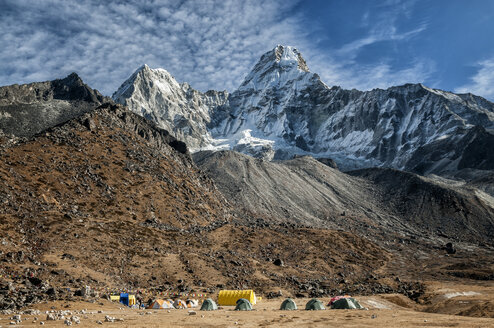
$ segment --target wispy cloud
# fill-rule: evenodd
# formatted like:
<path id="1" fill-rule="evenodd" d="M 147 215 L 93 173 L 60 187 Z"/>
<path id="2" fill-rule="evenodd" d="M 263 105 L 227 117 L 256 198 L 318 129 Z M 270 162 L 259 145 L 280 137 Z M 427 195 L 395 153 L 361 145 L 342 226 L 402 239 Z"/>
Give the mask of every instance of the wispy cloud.
<path id="1" fill-rule="evenodd" d="M 479 95 L 489 99 L 494 99 L 494 58 L 490 58 L 492 59 L 482 61 L 478 63 L 479 69 L 473 77 L 471 77 L 471 82 L 455 89 L 455 92 L 460 93 L 468 93 L 468 92 Z"/>
<path id="2" fill-rule="evenodd" d="M 227 0 L 185 1 L 112 1 L 104 2 L 49 0 L 42 1 L 6 0 L 0 6 L 0 84 L 20 83 L 61 77 L 73 71 L 78 72 L 86 81 L 106 94 L 111 94 L 136 68 L 145 63 L 153 67 L 162 67 L 168 70 L 180 81 L 186 81 L 198 89 L 234 89 L 262 53 L 280 43 L 298 44 L 304 35 L 295 16 L 288 16 L 287 12 L 295 5 L 295 1 Z"/>
<path id="3" fill-rule="evenodd" d="M 329 64 L 315 68 L 324 82 L 329 85 L 337 85 L 348 89 L 355 88 L 361 90 L 370 90 L 376 88 L 386 88 L 407 83 L 421 83 L 433 77 L 436 67 L 434 61 L 423 59 L 411 61 L 409 66 L 401 69 L 395 69 L 389 64 L 385 62 L 369 65 L 361 65 L 354 63 L 344 63 L 333 61 Z M 324 60 L 320 59 L 315 62 L 320 63 Z"/>
<path id="4" fill-rule="evenodd" d="M 380 42 L 385 43 L 406 43 L 412 38 L 416 37 L 427 29 L 428 25 L 427 21 L 423 21 L 413 28 L 401 31 L 397 26 L 400 17 L 408 17 L 411 13 L 415 1 L 390 0 L 379 4 L 377 9 L 371 12 L 366 10 L 361 18 L 361 25 L 368 30 L 366 34 L 355 39 L 332 51 L 328 54 L 314 54 L 312 67 L 319 73 L 324 81 L 330 85 L 337 85 L 347 88 L 356 88 L 362 90 L 367 90 L 375 88 L 383 88 L 406 83 L 416 83 L 423 82 L 431 78 L 436 68 L 434 61 L 426 58 L 407 57 L 399 69 L 390 64 L 393 58 L 384 56 L 379 58 L 377 62 L 370 64 L 362 64 L 356 58 L 367 49 L 366 47 Z"/>
<path id="5" fill-rule="evenodd" d="M 339 56 L 345 56 L 352 59 L 356 57 L 359 51 L 365 46 L 373 44 L 377 42 L 388 41 L 394 41 L 405 40 L 418 34 L 423 31 L 428 27 L 425 23 L 417 28 L 412 30 L 400 33 L 397 32 L 395 26 L 389 26 L 383 30 L 378 29 L 373 31 L 366 36 L 362 38 L 358 39 L 346 44 L 336 51 Z"/>

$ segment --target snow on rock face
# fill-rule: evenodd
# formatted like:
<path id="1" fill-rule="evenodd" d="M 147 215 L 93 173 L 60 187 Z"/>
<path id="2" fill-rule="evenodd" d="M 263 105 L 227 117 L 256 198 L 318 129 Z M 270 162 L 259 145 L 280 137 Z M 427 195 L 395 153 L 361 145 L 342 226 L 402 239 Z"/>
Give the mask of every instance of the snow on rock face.
<path id="1" fill-rule="evenodd" d="M 152 69 L 144 64 L 131 75 L 112 96 L 115 102 L 128 106 L 131 110 L 154 122 L 160 127 L 167 130 L 178 139 L 186 142 L 192 151 L 201 147 L 205 147 L 211 143 L 211 137 L 206 126 L 210 120 L 210 110 L 225 103 L 229 94 L 225 92 L 210 91 L 203 93 L 195 90 L 186 83 L 180 84 L 165 69 Z"/>
<path id="2" fill-rule="evenodd" d="M 471 95 L 458 95 L 425 87 L 421 84 L 408 84 L 387 89 L 376 89 L 365 92 L 326 86 L 316 74 L 310 72 L 299 52 L 291 47 L 279 46 L 262 56 L 238 90 L 229 95 L 229 108 L 215 111 L 212 120 L 217 123 L 212 130 L 212 136 L 232 139 L 248 129 L 253 137 L 272 141 L 272 147 L 276 151 L 275 158 L 288 158 L 296 154 L 308 154 L 317 157 L 333 157 L 343 169 L 371 166 L 385 166 L 404 169 L 416 150 L 434 141 L 454 136 L 465 136 L 469 128 L 479 124 L 488 129 L 494 128 L 494 105 L 482 98 Z"/>
<path id="3" fill-rule="evenodd" d="M 292 83 L 294 79 L 297 79 L 304 75 L 303 73 L 309 73 L 311 75 L 305 61 L 297 49 L 288 46 L 286 47 L 279 45 L 277 47 L 263 55 L 259 61 L 245 79 L 237 91 L 262 91 L 272 87 L 280 87 L 288 83 Z"/>
<path id="4" fill-rule="evenodd" d="M 280 45 L 263 55 L 236 91 L 229 95 L 225 92 L 210 91 L 201 93 L 193 89 L 187 84 L 178 84 L 167 71 L 143 66 L 130 77 L 113 96 L 115 101 L 127 105 L 134 111 L 154 121 L 188 144 L 191 150 L 218 150 L 233 149 L 256 157 L 282 159 L 290 158 L 296 155 L 311 155 L 315 157 L 333 158 L 342 170 L 373 166 L 384 166 L 402 169 L 420 168 L 423 174 L 446 168 L 451 169 L 460 162 L 461 152 L 450 152 L 440 151 L 440 156 L 427 156 L 428 163 L 425 167 L 417 162 L 425 151 L 437 153 L 438 147 L 450 149 L 456 140 L 463 140 L 464 147 L 468 146 L 465 140 L 474 140 L 466 137 L 475 126 L 481 126 L 487 130 L 494 129 L 494 104 L 480 97 L 469 94 L 455 94 L 426 87 L 421 84 L 407 84 L 383 90 L 379 89 L 364 92 L 356 90 L 345 90 L 338 87 L 329 87 L 322 82 L 317 74 L 311 72 L 299 51 L 292 47 Z"/>

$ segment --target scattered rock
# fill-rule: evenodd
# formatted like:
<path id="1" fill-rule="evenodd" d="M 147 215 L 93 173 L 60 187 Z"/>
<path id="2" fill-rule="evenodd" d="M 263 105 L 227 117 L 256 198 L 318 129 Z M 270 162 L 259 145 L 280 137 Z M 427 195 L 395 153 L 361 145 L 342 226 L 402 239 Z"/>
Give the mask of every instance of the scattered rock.
<path id="1" fill-rule="evenodd" d="M 456 249 L 454 248 L 452 243 L 450 242 L 449 242 L 445 245 L 445 249 L 448 254 L 454 254 L 456 253 Z"/>
<path id="2" fill-rule="evenodd" d="M 279 259 L 275 259 L 273 262 L 273 264 L 275 264 L 277 266 L 284 266 L 284 264 L 283 260 L 282 260 L 278 258 Z"/>

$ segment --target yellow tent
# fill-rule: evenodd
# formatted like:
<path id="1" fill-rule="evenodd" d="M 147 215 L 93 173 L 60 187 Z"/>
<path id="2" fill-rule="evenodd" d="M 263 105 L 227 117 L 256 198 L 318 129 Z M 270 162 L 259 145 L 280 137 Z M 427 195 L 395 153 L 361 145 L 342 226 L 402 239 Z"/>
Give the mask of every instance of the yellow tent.
<path id="1" fill-rule="evenodd" d="M 134 295 L 129 295 L 129 306 L 135 305 L 136 303 L 136 296 Z"/>
<path id="2" fill-rule="evenodd" d="M 238 299 L 243 298 L 249 300 L 249 302 L 253 305 L 255 305 L 257 300 L 255 294 L 253 290 L 222 290 L 219 292 L 218 299 L 218 305 L 223 306 L 235 306 Z"/>
<path id="3" fill-rule="evenodd" d="M 119 301 L 120 299 L 120 295 L 110 295 L 111 302 L 112 301 Z"/>

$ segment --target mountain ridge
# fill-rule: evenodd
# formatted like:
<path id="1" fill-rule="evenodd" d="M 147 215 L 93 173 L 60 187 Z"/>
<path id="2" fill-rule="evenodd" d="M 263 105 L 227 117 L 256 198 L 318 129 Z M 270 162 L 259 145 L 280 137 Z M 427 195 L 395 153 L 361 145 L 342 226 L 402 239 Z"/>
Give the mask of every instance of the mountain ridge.
<path id="1" fill-rule="evenodd" d="M 98 91 L 87 86 L 75 72 L 64 78 L 51 81 L 30 83 L 21 85 L 16 84 L 0 87 L 0 131 L 9 136 L 22 137 L 30 137 L 48 128 L 65 122 L 91 110 L 100 105 L 107 102 L 113 103 L 112 98 L 105 97 Z"/>

